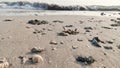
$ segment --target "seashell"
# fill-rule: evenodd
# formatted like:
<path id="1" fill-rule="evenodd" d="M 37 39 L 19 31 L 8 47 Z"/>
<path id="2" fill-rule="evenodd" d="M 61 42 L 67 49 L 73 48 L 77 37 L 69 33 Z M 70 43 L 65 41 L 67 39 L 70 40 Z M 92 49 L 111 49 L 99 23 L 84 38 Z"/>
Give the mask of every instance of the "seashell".
<path id="1" fill-rule="evenodd" d="M 9 68 L 9 64 L 6 59 L 7 58 L 0 58 L 0 68 Z"/>
<path id="2" fill-rule="evenodd" d="M 42 56 L 35 54 L 37 55 L 33 55 L 31 58 L 32 63 L 39 63 L 43 62 L 43 60 Z"/>
<path id="3" fill-rule="evenodd" d="M 77 46 L 72 46 L 73 49 L 77 49 L 79 47 Z"/>

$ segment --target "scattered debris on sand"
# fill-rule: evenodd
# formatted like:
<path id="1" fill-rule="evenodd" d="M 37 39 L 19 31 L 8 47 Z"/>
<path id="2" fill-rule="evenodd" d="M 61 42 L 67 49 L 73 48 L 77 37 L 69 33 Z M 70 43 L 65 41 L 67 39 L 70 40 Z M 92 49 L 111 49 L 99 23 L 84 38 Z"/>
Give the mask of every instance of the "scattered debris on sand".
<path id="1" fill-rule="evenodd" d="M 56 20 L 52 21 L 56 23 L 58 22 L 59 23 L 63 23 L 65 21 Z"/>
<path id="2" fill-rule="evenodd" d="M 36 47 L 35 47 L 31 49 L 31 53 L 40 53 L 46 50 L 44 48 Z"/>
<path id="3" fill-rule="evenodd" d="M 75 30 L 67 29 L 69 30 L 62 31 L 71 35 L 75 35 L 79 33 L 76 28 Z"/>
<path id="4" fill-rule="evenodd" d="M 40 33 L 42 35 L 46 35 L 46 33 L 42 30 L 40 30 L 34 29 L 33 34 L 39 34 Z"/>
<path id="5" fill-rule="evenodd" d="M 6 58 L 0 58 L 0 68 L 9 68 L 9 64 Z"/>
<path id="6" fill-rule="evenodd" d="M 101 47 L 99 43 L 99 42 L 103 43 L 105 43 L 98 38 L 99 37 L 95 37 L 91 40 L 88 40 L 92 43 L 91 44 L 97 47 Z"/>
<path id="7" fill-rule="evenodd" d="M 120 26 L 120 18 L 115 18 L 117 19 L 112 19 L 110 20 L 116 23 L 112 24 L 110 25 L 114 27 Z"/>
<path id="8" fill-rule="evenodd" d="M 48 24 L 48 21 L 44 20 L 40 20 L 42 21 L 36 19 L 34 20 L 30 20 L 29 19 L 28 24 L 36 25 L 47 24 Z"/>
<path id="9" fill-rule="evenodd" d="M 92 56 L 86 57 L 79 56 L 76 58 L 77 59 L 75 60 L 83 65 L 90 65 L 95 62 L 95 60 Z"/>
<path id="10" fill-rule="evenodd" d="M 34 34 L 41 33 L 43 31 L 35 29 L 34 30 L 33 34 L 34 32 Z"/>

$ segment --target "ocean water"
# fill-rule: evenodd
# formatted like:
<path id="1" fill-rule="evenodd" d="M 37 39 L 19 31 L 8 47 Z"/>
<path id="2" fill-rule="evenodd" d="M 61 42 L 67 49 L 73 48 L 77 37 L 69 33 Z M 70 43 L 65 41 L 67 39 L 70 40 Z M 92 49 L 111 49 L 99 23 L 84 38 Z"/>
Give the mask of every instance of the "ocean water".
<path id="1" fill-rule="evenodd" d="M 35 10 L 21 9 L 0 9 L 0 16 L 15 16 L 28 15 L 79 15 L 92 16 L 101 16 L 101 12 L 102 13 L 106 14 L 103 16 L 109 16 L 116 17 L 120 17 L 120 11 L 62 11 L 48 10 Z"/>
<path id="2" fill-rule="evenodd" d="M 101 16 L 101 12 L 102 13 L 106 14 L 103 16 L 109 16 L 120 17 L 120 6 L 108 6 L 92 5 L 88 5 L 90 6 L 84 5 L 85 6 L 81 5 L 73 5 L 75 6 L 71 5 L 67 6 L 63 6 L 55 4 L 41 3 L 37 2 L 39 3 L 34 2 L 30 3 L 32 2 L 0 2 L 0 15 L 4 15 L 2 16 L 6 15 L 4 16 L 16 15 L 20 16 L 21 15 L 85 15 L 89 16 L 87 15 L 92 16 Z"/>

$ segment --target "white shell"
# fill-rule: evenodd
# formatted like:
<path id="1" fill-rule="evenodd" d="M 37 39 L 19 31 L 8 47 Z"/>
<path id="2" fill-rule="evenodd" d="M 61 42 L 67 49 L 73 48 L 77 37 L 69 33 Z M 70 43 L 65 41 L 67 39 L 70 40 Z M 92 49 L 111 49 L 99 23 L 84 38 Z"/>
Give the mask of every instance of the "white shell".
<path id="1" fill-rule="evenodd" d="M 0 68 L 9 68 L 9 64 L 6 59 L 7 58 L 0 58 Z"/>
<path id="2" fill-rule="evenodd" d="M 35 54 L 37 55 L 33 55 L 32 58 L 32 62 L 35 63 L 39 63 L 43 62 L 43 58 L 39 55 Z"/>

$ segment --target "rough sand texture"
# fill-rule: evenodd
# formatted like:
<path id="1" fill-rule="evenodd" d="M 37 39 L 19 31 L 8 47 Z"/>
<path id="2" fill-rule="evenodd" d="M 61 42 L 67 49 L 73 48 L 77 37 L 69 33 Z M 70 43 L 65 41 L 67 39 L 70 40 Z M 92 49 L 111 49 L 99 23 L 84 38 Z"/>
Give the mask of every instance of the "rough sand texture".
<path id="1" fill-rule="evenodd" d="M 119 36 L 120 31 L 120 27 L 113 27 L 109 25 L 115 23 L 109 20 L 112 19 L 116 19 L 111 17 L 107 17 L 101 16 L 102 17 L 83 16 L 49 16 L 45 15 L 47 16 L 4 16 L 0 17 L 0 57 L 6 57 L 8 61 L 11 65 L 10 64 L 10 68 L 104 68 L 104 66 L 107 68 L 120 68 L 120 49 L 117 48 L 117 45 L 120 45 L 120 34 Z M 44 61 L 44 62 L 37 64 L 21 64 L 20 61 L 19 56 L 27 56 L 27 57 L 32 55 L 30 52 L 30 51 L 33 47 L 37 47 L 46 48 L 44 49 L 46 50 L 39 54 L 43 57 Z M 79 63 L 77 63 L 75 58 L 79 55 L 86 56 L 91 56 L 96 60 L 92 65 L 88 66 L 83 66 Z M 73 25 L 73 27 L 66 27 L 66 29 L 71 28 L 69 29 L 73 29 L 77 28 L 79 32 L 80 33 L 76 35 L 62 36 L 61 36 L 56 35 L 62 31 L 63 31 L 63 26 L 67 26 L 65 25 Z M 101 40 L 105 42 L 105 44 L 101 43 L 100 44 L 102 47 L 100 48 L 95 47 L 87 40 L 91 40 L 94 37 L 99 37 Z M 35 20 L 33 19 L 46 20 L 50 23 L 49 24 L 37 25 L 35 25 L 27 24 L 28 20 Z M 42 30 L 45 35 L 41 35 L 41 33 L 34 34 L 33 32 L 37 29 L 38 30 Z M 89 32 L 87 32 L 85 31 L 84 27 L 91 27 L 94 29 Z M 103 46 L 112 46 L 113 48 L 112 50 L 108 50 L 104 48 Z M 58 44 L 56 45 L 50 44 L 51 39 L 52 40 L 55 40 Z M 65 22 L 62 23 L 56 22 L 52 22 L 55 20 L 60 20 Z M 108 29 L 102 28 L 103 26 L 112 28 L 113 29 Z M 110 44 L 105 41 L 113 41 L 113 44 Z M 3 21 L 6 19 L 10 19 L 13 21 Z M 77 39 L 84 40 L 82 41 L 78 41 Z M 63 42 L 63 44 L 60 44 L 60 42 Z M 72 48 L 75 47 L 76 47 L 76 49 Z M 51 30 L 53 31 L 48 31 Z"/>

